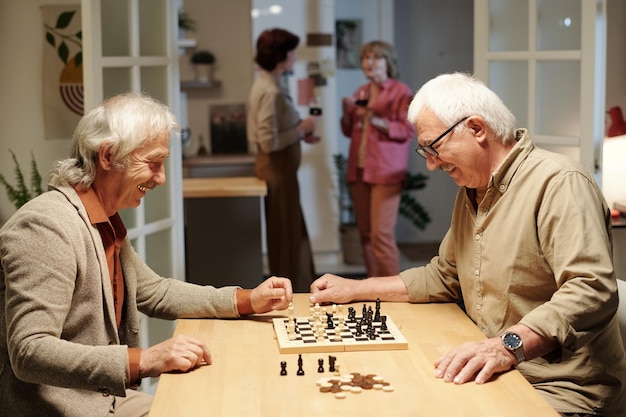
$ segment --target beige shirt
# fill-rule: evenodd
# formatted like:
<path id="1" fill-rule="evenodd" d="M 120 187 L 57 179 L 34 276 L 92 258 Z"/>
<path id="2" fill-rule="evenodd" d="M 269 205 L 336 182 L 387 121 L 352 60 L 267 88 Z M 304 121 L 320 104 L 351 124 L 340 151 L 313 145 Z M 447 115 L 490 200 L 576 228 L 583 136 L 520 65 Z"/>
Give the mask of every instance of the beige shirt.
<path id="1" fill-rule="evenodd" d="M 468 315 L 487 337 L 494 337 L 513 324 L 522 323 L 544 337 L 558 341 L 561 346 L 559 351 L 520 364 L 518 368 L 558 411 L 595 413 L 610 416 L 626 416 L 626 399 L 621 388 L 626 382 L 626 362 L 615 315 L 618 302 L 616 283 L 612 259 L 611 222 L 609 210 L 600 191 L 591 175 L 576 163 L 563 156 L 535 148 L 524 129 L 517 132 L 518 143 L 492 175 L 483 199 L 475 211 L 467 195 L 468 189 L 461 188 L 456 199 L 451 225 L 440 247 L 439 254 L 426 266 L 401 272 L 412 302 L 463 301 Z"/>
<path id="2" fill-rule="evenodd" d="M 257 79 L 254 82 L 249 95 L 247 114 L 247 134 L 249 143 L 255 144 L 263 151 L 267 153 L 283 149 L 292 144 L 296 143 L 302 139 L 297 127 L 301 119 L 289 93 L 286 76 L 282 76 L 279 83 L 272 74 L 259 68 Z"/>

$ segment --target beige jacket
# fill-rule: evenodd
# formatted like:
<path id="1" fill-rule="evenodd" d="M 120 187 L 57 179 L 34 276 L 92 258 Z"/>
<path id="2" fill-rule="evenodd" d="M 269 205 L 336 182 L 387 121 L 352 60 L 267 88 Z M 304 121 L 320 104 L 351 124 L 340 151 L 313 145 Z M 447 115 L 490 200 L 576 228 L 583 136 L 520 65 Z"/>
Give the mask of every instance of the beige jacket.
<path id="1" fill-rule="evenodd" d="M 98 230 L 91 225 L 80 199 L 72 187 L 53 179 L 49 191 L 32 200 L 15 213 L 0 231 L 0 415 L 15 417 L 53 416 L 83 417 L 110 416 L 115 396 L 124 396 L 127 388 L 127 346 L 139 346 L 139 311 L 149 316 L 167 319 L 187 317 L 237 317 L 235 287 L 221 288 L 203 287 L 159 276 L 140 259 L 127 239 L 122 246 L 120 254 L 126 289 L 122 322 L 119 331 L 116 327 L 113 299 L 104 249 Z"/>
<path id="2" fill-rule="evenodd" d="M 558 411 L 588 413 L 619 417 L 626 416 L 626 360 L 615 316 L 618 300 L 612 256 L 610 214 L 604 198 L 590 174 L 568 158 L 536 148 L 523 130 L 518 130 L 518 143 L 492 175 L 488 190 L 476 212 L 463 188 L 459 191 L 453 212 L 451 226 L 440 247 L 439 255 L 425 267 L 408 270 L 401 273 L 413 302 L 463 301 L 468 315 L 488 337 L 494 337 L 513 324 L 522 323 L 544 337 L 557 341 L 562 346 L 558 352 L 520 364 L 518 368 Z"/>

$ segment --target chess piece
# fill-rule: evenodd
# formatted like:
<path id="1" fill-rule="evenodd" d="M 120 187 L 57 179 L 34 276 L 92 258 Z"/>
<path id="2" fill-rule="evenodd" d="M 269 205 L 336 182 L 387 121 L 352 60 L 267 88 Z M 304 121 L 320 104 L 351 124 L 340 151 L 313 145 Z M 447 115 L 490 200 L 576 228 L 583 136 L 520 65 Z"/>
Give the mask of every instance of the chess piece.
<path id="1" fill-rule="evenodd" d="M 381 317 L 380 310 L 381 305 L 380 304 L 380 298 L 378 298 L 376 299 L 375 310 L 374 321 L 377 322 L 379 322 Z"/>
<path id="2" fill-rule="evenodd" d="M 333 315 L 328 313 L 326 313 L 327 317 L 327 328 L 329 329 L 333 329 L 335 328 L 333 320 Z"/>
<path id="3" fill-rule="evenodd" d="M 388 330 L 387 325 L 387 317 L 386 315 L 382 315 L 381 318 L 381 331 L 386 331 Z"/>
<path id="4" fill-rule="evenodd" d="M 287 366 L 286 361 L 282 361 L 280 362 L 281 368 L 280 375 L 282 376 L 287 375 L 286 364 Z"/>
<path id="5" fill-rule="evenodd" d="M 319 360 L 318 358 L 318 371 L 319 373 L 323 373 L 324 372 L 324 368 L 323 366 L 324 360 L 320 358 Z"/>
<path id="6" fill-rule="evenodd" d="M 329 355 L 329 372 L 333 372 L 335 371 L 335 367 L 336 357 L 331 355 Z"/>
<path id="7" fill-rule="evenodd" d="M 302 356 L 300 353 L 298 356 L 298 366 L 297 375 L 300 376 L 304 375 L 303 364 Z"/>

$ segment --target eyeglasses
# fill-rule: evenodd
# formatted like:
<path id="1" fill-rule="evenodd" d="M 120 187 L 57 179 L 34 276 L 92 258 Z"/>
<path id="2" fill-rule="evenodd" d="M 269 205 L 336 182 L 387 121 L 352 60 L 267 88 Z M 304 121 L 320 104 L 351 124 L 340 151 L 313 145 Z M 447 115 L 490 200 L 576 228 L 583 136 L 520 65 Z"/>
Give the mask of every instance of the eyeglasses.
<path id="1" fill-rule="evenodd" d="M 432 147 L 447 135 L 455 128 L 461 123 L 466 120 L 470 116 L 466 116 L 455 123 L 427 146 L 423 146 L 418 144 L 418 146 L 415 150 L 416 153 L 426 159 L 429 154 L 434 157 L 438 157 L 438 152 Z"/>

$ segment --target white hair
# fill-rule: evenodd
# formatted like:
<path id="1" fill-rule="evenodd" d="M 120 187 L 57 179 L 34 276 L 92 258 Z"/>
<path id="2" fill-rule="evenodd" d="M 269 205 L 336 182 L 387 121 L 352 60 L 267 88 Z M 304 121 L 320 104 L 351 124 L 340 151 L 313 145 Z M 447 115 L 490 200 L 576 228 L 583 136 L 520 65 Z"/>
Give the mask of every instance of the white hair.
<path id="1" fill-rule="evenodd" d="M 422 110 L 430 110 L 443 124 L 451 125 L 464 117 L 479 116 L 485 120 L 495 137 L 501 139 L 503 143 L 514 140 L 515 136 L 515 117 L 498 96 L 481 81 L 472 75 L 464 73 L 457 72 L 453 73 L 440 75 L 427 82 L 418 90 L 409 106 L 407 119 L 415 125 Z"/>

